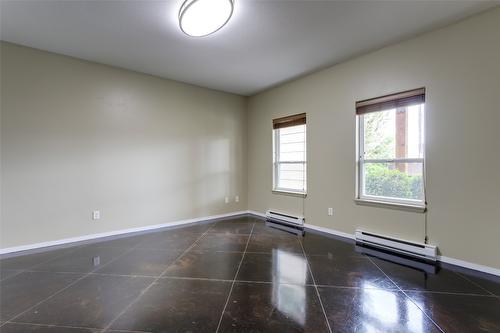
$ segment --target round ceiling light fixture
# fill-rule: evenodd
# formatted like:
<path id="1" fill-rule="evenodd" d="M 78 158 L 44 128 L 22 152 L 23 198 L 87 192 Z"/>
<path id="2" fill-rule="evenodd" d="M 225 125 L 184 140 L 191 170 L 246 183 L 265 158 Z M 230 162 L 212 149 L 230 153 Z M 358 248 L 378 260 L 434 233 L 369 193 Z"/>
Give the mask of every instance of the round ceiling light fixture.
<path id="1" fill-rule="evenodd" d="M 187 35 L 195 37 L 200 37 L 209 35 L 219 30 L 228 22 L 232 15 L 234 6 L 234 0 L 186 0 L 182 5 L 179 12 L 179 21 L 180 29 Z"/>

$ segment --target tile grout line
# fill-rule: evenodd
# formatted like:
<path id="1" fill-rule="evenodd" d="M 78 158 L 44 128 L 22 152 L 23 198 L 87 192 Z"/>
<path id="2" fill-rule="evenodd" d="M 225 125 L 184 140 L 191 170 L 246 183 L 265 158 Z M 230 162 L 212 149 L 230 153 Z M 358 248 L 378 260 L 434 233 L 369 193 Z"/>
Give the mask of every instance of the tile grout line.
<path id="1" fill-rule="evenodd" d="M 46 271 L 40 270 L 32 271 L 30 270 L 25 272 L 36 273 L 49 273 L 60 274 L 77 275 L 86 274 L 94 276 L 109 276 L 120 277 L 141 278 L 156 278 L 160 276 L 158 275 L 153 275 L 133 274 L 129 274 L 109 273 L 89 272 L 90 273 L 78 272 L 68 272 Z M 105 266 L 100 266 L 103 267 Z"/>
<path id="2" fill-rule="evenodd" d="M 76 272 L 34 270 L 27 270 L 23 272 L 34 273 L 49 273 L 60 274 L 77 275 L 86 274 L 98 276 L 131 277 L 129 278 L 148 278 L 152 279 L 156 278 L 165 279 L 190 280 L 216 281 L 217 282 L 232 282 L 232 279 L 223 279 L 182 276 L 167 276 L 153 275 L 131 274 L 105 273 L 93 272 L 88 273 Z M 467 293 L 453 292 L 431 291 L 422 291 L 410 289 L 403 289 L 396 286 L 395 288 L 389 288 L 373 287 L 369 288 L 338 285 L 331 285 L 317 284 L 318 287 L 336 289 L 365 289 L 384 290 L 391 291 L 396 290 L 406 292 L 414 292 L 432 294 L 440 294 L 462 296 L 482 297 L 489 298 L 497 298 L 496 294 L 483 294 Z M 236 279 L 235 282 L 245 283 L 266 284 L 272 284 L 275 283 L 271 281 L 249 280 L 240 280 Z M 280 284 L 292 285 L 309 286 L 311 287 L 315 285 L 310 283 L 303 284 L 290 282 L 286 283 L 280 282 Z M 252 252 L 247 252 L 247 254 L 255 254 Z M 235 252 L 239 254 L 244 252 Z M 268 255 L 268 253 L 262 253 Z"/>
<path id="3" fill-rule="evenodd" d="M 82 276 L 61 289 L 60 289 L 54 293 L 42 300 L 20 313 L 1 324 L 0 328 L 6 324 L 28 312 L 45 302 L 51 299 L 66 290 L 80 281 L 91 275 L 94 272 L 108 265 L 122 257 L 130 252 L 135 249 L 136 246 L 133 246 L 105 264 L 101 266 L 97 267 L 93 270 L 87 273 Z M 77 274 L 83 274 L 81 273 L 74 273 Z"/>
<path id="4" fill-rule="evenodd" d="M 102 329 L 91 327 L 86 327 L 78 326 L 66 325 L 48 324 L 36 323 L 32 323 L 16 321 L 13 321 L 9 324 L 24 325 L 34 326 L 51 327 L 65 328 L 76 329 L 81 329 L 96 330 L 100 330 Z"/>
<path id="5" fill-rule="evenodd" d="M 467 281 L 471 283 L 488 293 L 493 296 L 497 296 L 491 292 L 477 283 L 471 280 L 465 276 L 458 272 L 454 272 L 453 270 L 453 273 L 459 276 Z"/>
<path id="6" fill-rule="evenodd" d="M 363 259 L 367 260 L 367 258 L 366 256 L 362 256 L 355 254 L 343 254 L 344 257 L 349 258 Z M 306 256 L 309 257 L 329 257 L 329 255 L 327 254 L 310 254 Z"/>
<path id="7" fill-rule="evenodd" d="M 249 243 L 255 226 L 255 222 L 254 222 L 250 233 L 248 237 L 247 241 L 242 257 L 240 261 L 232 282 L 226 301 L 221 313 L 217 327 L 215 333 L 218 333 L 219 330 L 222 322 L 223 318 L 225 312 L 231 296 L 234 286 L 237 277 L 241 266 L 245 256 L 248 246 Z"/>
<path id="8" fill-rule="evenodd" d="M 309 272 L 311 276 L 314 287 L 323 313 L 326 321 L 327 327 L 330 333 L 332 333 L 332 331 L 325 308 L 324 307 L 319 290 L 317 285 L 311 268 L 309 262 L 309 260 L 306 253 L 301 240 L 297 239 L 302 249 L 303 254 L 307 264 Z"/>
<path id="9" fill-rule="evenodd" d="M 215 250 L 217 251 L 203 250 L 195 250 L 193 251 L 200 252 L 209 252 L 220 253 L 239 254 L 243 254 L 243 253 L 247 254 L 266 255 L 270 255 L 273 253 L 271 252 L 245 251 L 247 252 L 239 251 L 223 251 Z M 288 253 L 293 254 L 302 254 L 302 250 L 301 252 L 292 252 L 287 250 Z M 242 236 L 246 236 L 244 235 L 239 235 L 235 234 L 233 235 Z"/>
<path id="10" fill-rule="evenodd" d="M 73 253 L 82 248 L 82 246 L 76 246 L 72 249 L 66 248 L 69 250 L 65 253 L 63 253 L 55 257 L 42 262 L 28 268 L 28 269 L 32 269 L 47 263 L 49 263 L 67 255 L 73 254 Z M 62 252 L 65 248 L 63 248 L 59 250 L 62 250 Z"/>
<path id="11" fill-rule="evenodd" d="M 44 272 L 64 274 L 84 275 L 58 291 L 7 321 L 0 323 L 0 327 L 10 324 L 29 325 L 37 326 L 69 328 L 78 328 L 95 330 L 100 333 L 111 331 L 111 325 L 119 319 L 136 302 L 144 295 L 146 291 L 140 293 L 138 297 L 131 302 L 121 314 L 114 318 L 113 322 L 104 328 L 94 328 L 86 327 L 29 323 L 15 321 L 16 318 L 20 317 L 34 308 L 51 299 L 82 280 L 92 275 L 132 277 L 155 279 L 146 289 L 148 289 L 162 279 L 176 279 L 197 280 L 218 281 L 227 283 L 231 282 L 231 287 L 218 324 L 216 333 L 218 333 L 222 323 L 235 284 L 238 283 L 272 284 L 274 282 L 262 281 L 253 281 L 237 280 L 238 274 L 246 254 L 263 254 L 270 255 L 266 252 L 255 252 L 247 251 L 252 235 L 258 235 L 253 231 L 258 222 L 254 222 L 250 234 L 233 234 L 231 235 L 248 236 L 244 251 L 212 251 L 216 253 L 233 253 L 243 254 L 241 258 L 234 278 L 230 280 L 203 278 L 185 277 L 167 276 L 167 270 L 190 251 L 197 251 L 193 250 L 202 238 L 207 235 L 219 235 L 224 233 L 217 233 L 211 232 L 217 223 L 212 225 L 204 232 L 184 251 L 173 261 L 167 265 L 166 269 L 159 275 L 131 275 L 107 273 L 98 273 L 99 270 L 112 263 L 136 249 L 145 242 L 144 240 L 134 245 L 113 259 L 106 263 L 89 272 L 53 272 L 46 270 L 36 270 L 36 267 L 57 260 L 57 259 L 71 254 L 86 245 L 78 246 L 65 253 L 59 254 L 54 257 L 23 269 L 17 270 L 17 273 L 2 280 L 2 282 L 25 272 Z M 423 291 L 407 289 L 403 289 L 390 278 L 369 256 L 364 257 L 373 264 L 395 285 L 395 289 L 383 288 L 368 288 L 371 289 L 382 289 L 402 292 L 441 332 L 445 332 L 417 303 L 411 296 L 411 292 L 435 294 L 443 294 L 469 296 L 492 298 L 500 298 L 485 288 L 458 272 L 453 271 L 454 274 L 476 286 L 487 293 L 486 294 L 460 293 L 432 291 Z M 315 287 L 329 330 L 332 332 L 321 298 L 318 288 L 337 288 L 366 289 L 364 288 L 327 285 L 322 285 L 316 284 L 309 261 L 309 257 L 325 255 L 307 255 L 302 242 L 297 238 L 298 243 L 299 242 L 314 284 L 305 284 L 306 286 Z M 151 332 L 139 330 L 116 330 L 116 332 L 133 333 L 151 333 Z M 295 283 L 284 283 L 293 285 Z M 125 248 L 123 247 L 112 247 L 115 248 Z M 162 249 L 151 249 L 154 250 L 164 250 Z M 213 252 L 204 250 L 204 252 Z"/>
<path id="12" fill-rule="evenodd" d="M 479 297 L 490 298 L 494 298 L 497 296 L 495 295 L 484 294 L 464 293 L 449 292 L 435 291 L 423 291 L 407 289 L 399 289 L 403 292 L 412 292 L 422 294 L 436 294 L 447 295 L 462 296 Z"/>
<path id="13" fill-rule="evenodd" d="M 134 330 L 113 330 L 110 332 L 115 333 L 155 333 L 151 331 Z M 104 333 L 105 332 L 101 329 L 98 329 L 100 333 Z"/>
<path id="14" fill-rule="evenodd" d="M 357 289 L 362 290 L 369 289 L 376 290 L 395 291 L 395 290 L 403 292 L 412 292 L 426 294 L 443 294 L 447 295 L 466 296 L 479 297 L 490 298 L 494 298 L 498 296 L 494 295 L 487 295 L 483 294 L 465 293 L 446 292 L 434 291 L 424 291 L 409 289 L 402 289 L 398 287 L 392 289 L 388 288 L 376 287 L 352 287 L 337 285 L 317 285 L 324 288 L 351 289 Z"/>
<path id="15" fill-rule="evenodd" d="M 151 331 L 134 330 L 113 330 L 110 332 L 115 333 L 115 332 L 118 333 L 155 333 Z M 101 330 L 103 329 L 99 329 L 101 333 L 103 333 L 105 332 Z"/>
<path id="16" fill-rule="evenodd" d="M 206 281 L 225 282 L 232 282 L 233 280 L 231 280 L 203 278 L 183 277 L 167 276 L 168 277 L 163 277 L 163 279 L 186 280 L 199 280 Z M 241 280 L 234 280 L 235 284 L 236 283 L 255 284 L 275 284 L 275 282 L 269 281 L 261 281 Z M 282 282 L 277 283 L 282 285 L 299 286 L 304 286 L 304 284 L 294 283 Z M 314 286 L 311 284 L 305 284 L 305 286 Z"/>
<path id="17" fill-rule="evenodd" d="M 102 329 L 93 327 L 88 327 L 76 326 L 66 325 L 50 324 L 32 323 L 22 322 L 14 321 L 16 322 L 11 322 L 11 324 L 21 325 L 32 326 L 51 327 L 60 328 L 81 329 L 97 331 L 102 331 Z M 132 330 L 117 330 L 117 332 L 130 333 L 151 333 L 153 332 L 138 330 L 140 331 L 135 330 L 131 331 Z"/>
<path id="18" fill-rule="evenodd" d="M 406 298 L 407 298 L 430 320 L 441 332 L 445 333 L 445 331 L 428 315 L 426 311 L 419 306 L 405 291 L 399 287 L 399 285 L 394 282 L 374 261 L 368 256 L 368 258 L 372 264 L 376 266 L 386 277 L 388 279 L 398 288 L 398 290 L 404 294 Z"/>
<path id="19" fill-rule="evenodd" d="M 61 254 L 54 257 L 28 267 L 23 269 L 18 270 L 14 269 L 10 269 L 13 270 L 18 271 L 17 273 L 4 279 L 0 279 L 0 281 L 4 282 L 5 281 L 22 273 L 27 272 L 33 272 L 32 269 L 37 267 L 38 266 L 48 263 L 52 261 L 60 258 L 75 251 L 80 248 L 80 246 L 76 246 L 75 248 L 70 250 L 66 253 L 61 253 Z M 57 251 L 58 249 L 54 249 L 53 251 Z M 44 253 L 42 252 L 44 251 L 40 252 L 38 253 Z M 65 250 L 63 249 L 59 249 L 60 250 Z M 13 257 L 11 258 L 15 258 L 17 257 Z"/>
<path id="20" fill-rule="evenodd" d="M 24 270 L 18 270 L 20 271 L 15 270 L 13 271 L 17 271 L 16 273 L 3 279 L 0 279 L 0 282 L 3 282 L 14 277 L 19 275 L 20 274 L 26 272 L 30 272 L 26 269 L 22 269 Z M 1 324 L 0 326 L 1 328 Z"/>
<path id="21" fill-rule="evenodd" d="M 176 262 L 181 258 L 195 246 L 199 240 L 203 238 L 216 224 L 216 223 L 211 226 L 203 233 L 184 251 L 173 261 L 165 269 L 165 270 L 140 292 L 138 296 L 133 300 L 116 316 L 103 328 L 101 332 L 103 333 L 109 330 L 114 323 L 143 296 L 146 292 L 160 280 L 167 271 L 171 265 L 172 265 Z"/>

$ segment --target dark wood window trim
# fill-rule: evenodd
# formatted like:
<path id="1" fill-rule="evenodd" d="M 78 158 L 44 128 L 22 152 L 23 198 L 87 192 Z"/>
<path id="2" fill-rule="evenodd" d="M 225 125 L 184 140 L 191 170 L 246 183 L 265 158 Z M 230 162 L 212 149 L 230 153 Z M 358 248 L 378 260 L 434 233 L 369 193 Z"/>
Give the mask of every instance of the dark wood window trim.
<path id="1" fill-rule="evenodd" d="M 278 119 L 273 119 L 273 129 L 277 129 L 282 128 L 306 124 L 306 113 L 301 113 L 303 114 L 298 114 L 285 117 L 277 118 Z"/>
<path id="2" fill-rule="evenodd" d="M 380 97 L 356 102 L 356 114 L 360 115 L 372 112 L 376 112 L 391 109 L 401 108 L 413 105 L 425 103 L 425 88 L 416 89 Z"/>

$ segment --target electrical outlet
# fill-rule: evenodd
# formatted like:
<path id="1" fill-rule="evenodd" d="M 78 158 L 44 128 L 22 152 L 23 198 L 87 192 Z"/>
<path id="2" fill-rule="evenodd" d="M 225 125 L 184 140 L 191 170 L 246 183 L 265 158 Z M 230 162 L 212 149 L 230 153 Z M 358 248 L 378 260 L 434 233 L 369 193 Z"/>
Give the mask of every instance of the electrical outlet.
<path id="1" fill-rule="evenodd" d="M 99 220 L 101 217 L 100 211 L 98 210 L 96 210 L 92 212 L 92 219 L 95 220 Z"/>
<path id="2" fill-rule="evenodd" d="M 239 202 L 239 197 L 237 194 L 235 197 L 235 202 Z"/>
<path id="3" fill-rule="evenodd" d="M 328 208 L 328 216 L 333 216 L 333 208 Z"/>
<path id="4" fill-rule="evenodd" d="M 229 197 L 225 197 L 225 203 L 228 204 L 229 202 Z"/>

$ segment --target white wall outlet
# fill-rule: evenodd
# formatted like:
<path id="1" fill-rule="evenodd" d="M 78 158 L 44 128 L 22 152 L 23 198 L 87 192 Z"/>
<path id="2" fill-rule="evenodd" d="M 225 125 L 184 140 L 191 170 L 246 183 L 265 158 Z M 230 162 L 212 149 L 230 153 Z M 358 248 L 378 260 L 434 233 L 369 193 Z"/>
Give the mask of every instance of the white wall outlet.
<path id="1" fill-rule="evenodd" d="M 225 203 L 228 204 L 229 202 L 229 197 L 225 197 Z"/>
<path id="2" fill-rule="evenodd" d="M 328 208 L 328 216 L 333 216 L 333 208 Z"/>
<path id="3" fill-rule="evenodd" d="M 235 202 L 239 202 L 239 197 L 237 194 L 235 197 Z"/>
<path id="4" fill-rule="evenodd" d="M 96 210 L 92 212 L 92 219 L 95 220 L 99 220 L 101 217 L 100 211 L 98 210 Z"/>

